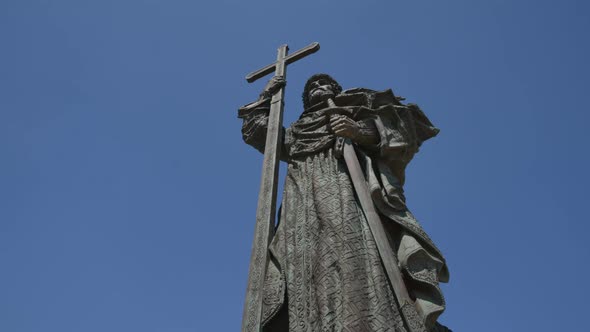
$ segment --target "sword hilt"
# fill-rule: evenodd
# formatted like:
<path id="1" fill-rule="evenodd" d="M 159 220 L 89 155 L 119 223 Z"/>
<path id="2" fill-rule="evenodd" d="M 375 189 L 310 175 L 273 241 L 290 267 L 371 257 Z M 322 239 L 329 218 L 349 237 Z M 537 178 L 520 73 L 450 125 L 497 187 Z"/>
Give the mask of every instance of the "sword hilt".
<path id="1" fill-rule="evenodd" d="M 335 141 L 333 150 L 334 156 L 338 159 L 339 159 L 343 156 L 344 146 L 347 140 L 343 137 L 338 136 Z M 337 107 L 335 103 L 331 97 L 327 101 L 329 108 L 333 108 Z"/>

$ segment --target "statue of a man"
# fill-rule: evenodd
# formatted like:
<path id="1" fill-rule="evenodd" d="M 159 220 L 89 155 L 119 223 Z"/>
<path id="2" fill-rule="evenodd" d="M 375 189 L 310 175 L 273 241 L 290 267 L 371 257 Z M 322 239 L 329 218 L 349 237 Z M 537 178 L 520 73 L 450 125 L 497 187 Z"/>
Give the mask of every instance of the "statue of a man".
<path id="1" fill-rule="evenodd" d="M 395 296 L 344 161 L 338 142 L 344 137 L 353 143 L 375 206 L 384 225 L 406 287 L 421 321 L 431 331 L 447 330 L 436 321 L 446 307 L 438 282 L 448 282 L 448 270 L 443 256 L 406 207 L 403 191 L 405 168 L 424 141 L 439 133 L 416 104 L 402 104 L 403 98 L 395 96 L 391 90 L 377 91 L 360 88 L 345 90 L 329 75 L 319 74 L 308 79 L 303 92 L 304 110 L 299 119 L 283 131 L 281 158 L 288 166 L 278 225 L 269 248 L 271 259 L 266 273 L 262 319 L 265 332 L 286 331 L 293 332 L 348 331 L 353 332 L 406 331 Z M 279 77 L 271 79 L 257 101 L 240 108 L 239 117 L 243 119 L 242 133 L 245 142 L 263 153 L 271 95 L 286 83 Z"/>

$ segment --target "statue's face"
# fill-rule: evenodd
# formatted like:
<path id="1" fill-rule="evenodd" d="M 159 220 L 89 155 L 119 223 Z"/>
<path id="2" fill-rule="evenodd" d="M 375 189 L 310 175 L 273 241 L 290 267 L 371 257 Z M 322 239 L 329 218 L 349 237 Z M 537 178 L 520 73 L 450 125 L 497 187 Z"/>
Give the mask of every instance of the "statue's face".
<path id="1" fill-rule="evenodd" d="M 314 105 L 318 103 L 326 100 L 335 96 L 334 88 L 329 80 L 322 78 L 311 83 L 311 88 L 309 91 L 309 97 L 310 105 Z"/>

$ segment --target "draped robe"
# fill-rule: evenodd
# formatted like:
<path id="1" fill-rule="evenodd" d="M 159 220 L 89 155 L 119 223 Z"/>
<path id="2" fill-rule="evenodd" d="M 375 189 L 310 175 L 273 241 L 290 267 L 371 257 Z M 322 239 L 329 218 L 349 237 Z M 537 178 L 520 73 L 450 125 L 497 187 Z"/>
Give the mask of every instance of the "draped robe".
<path id="1" fill-rule="evenodd" d="M 299 119 L 282 132 L 281 160 L 287 162 L 288 166 L 278 224 L 269 248 L 271 258 L 265 278 L 262 319 L 265 331 L 313 332 L 319 331 L 380 332 L 407 332 L 396 299 L 381 261 L 376 245 L 353 187 L 341 153 L 335 145 L 337 138 L 328 127 L 331 114 L 345 115 L 372 128 L 378 137 L 378 144 L 354 145 L 372 197 L 387 232 L 391 247 L 397 256 L 406 286 L 413 300 L 421 320 L 430 329 L 438 331 L 446 330 L 435 321 L 445 308 L 444 298 L 437 283 L 448 281 L 448 272 L 444 257 L 406 207 L 403 191 L 405 168 L 424 141 L 436 135 L 438 131 L 417 105 L 400 103 L 391 90 L 379 91 L 364 89 L 350 89 L 333 98 L 338 109 L 331 108 L 324 102 L 305 110 Z M 271 99 L 262 99 L 239 109 L 239 117 L 243 119 L 242 133 L 245 142 L 263 153 Z"/>

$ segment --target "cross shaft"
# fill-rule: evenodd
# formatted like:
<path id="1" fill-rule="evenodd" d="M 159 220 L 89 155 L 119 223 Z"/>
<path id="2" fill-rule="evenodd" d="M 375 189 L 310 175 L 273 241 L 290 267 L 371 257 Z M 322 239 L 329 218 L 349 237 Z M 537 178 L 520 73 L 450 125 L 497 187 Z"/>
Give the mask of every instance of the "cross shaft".
<path id="1" fill-rule="evenodd" d="M 262 328 L 262 311 L 264 291 L 264 283 L 269 260 L 268 248 L 273 235 L 275 221 L 279 163 L 279 155 L 282 144 L 282 123 L 284 108 L 283 100 L 285 88 L 283 87 L 272 95 L 265 145 L 261 182 L 256 215 L 256 223 L 250 261 L 248 282 L 242 322 L 242 332 L 260 332 Z M 246 79 L 250 83 L 274 71 L 275 75 L 286 78 L 286 66 L 306 56 L 315 52 L 319 49 L 319 43 L 315 42 L 287 57 L 288 45 L 283 45 L 278 48 L 277 61 L 248 75 Z"/>

